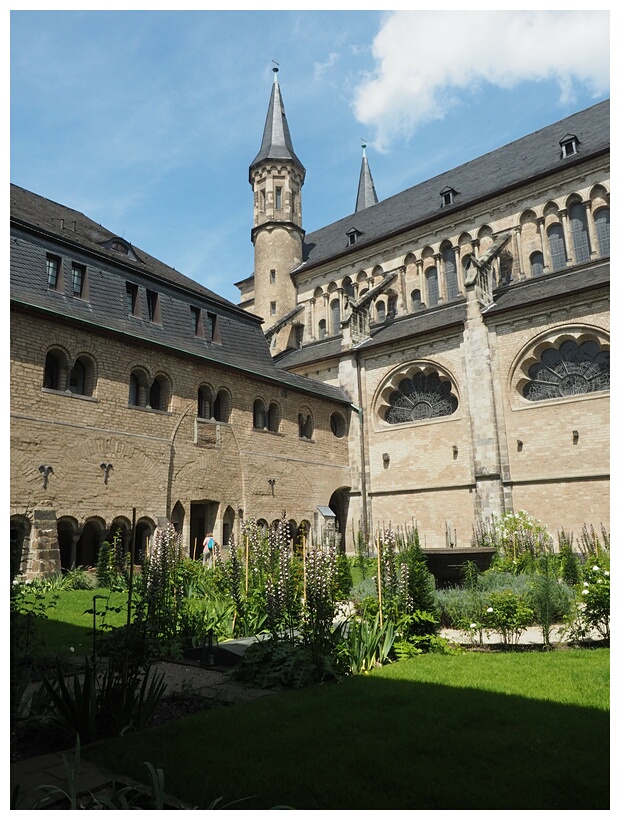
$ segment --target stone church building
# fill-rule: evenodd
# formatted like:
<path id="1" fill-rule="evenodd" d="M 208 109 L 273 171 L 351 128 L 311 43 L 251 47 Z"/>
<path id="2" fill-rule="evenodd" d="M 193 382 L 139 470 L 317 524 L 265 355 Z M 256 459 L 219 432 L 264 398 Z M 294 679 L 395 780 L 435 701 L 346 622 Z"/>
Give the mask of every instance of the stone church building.
<path id="1" fill-rule="evenodd" d="M 157 525 L 169 519 L 182 534 L 187 554 L 196 555 L 207 530 L 225 545 L 249 516 L 267 525 L 286 511 L 294 539 L 303 531 L 316 538 L 334 518 L 349 549 L 353 532 L 416 522 L 427 548 L 468 545 L 474 521 L 522 508 L 549 526 L 579 532 L 583 524 L 609 525 L 609 101 L 603 102 L 380 202 L 364 154 L 355 212 L 310 234 L 302 228 L 302 192 L 306 169 L 295 153 L 276 72 L 262 142 L 248 172 L 254 199 L 254 273 L 238 284 L 242 301 L 235 306 L 80 213 L 13 185 L 11 189 L 11 572 L 30 576 L 62 567 L 94 564 L 99 544 L 117 531 L 126 541 L 135 525 L 137 550 L 144 548 Z"/>

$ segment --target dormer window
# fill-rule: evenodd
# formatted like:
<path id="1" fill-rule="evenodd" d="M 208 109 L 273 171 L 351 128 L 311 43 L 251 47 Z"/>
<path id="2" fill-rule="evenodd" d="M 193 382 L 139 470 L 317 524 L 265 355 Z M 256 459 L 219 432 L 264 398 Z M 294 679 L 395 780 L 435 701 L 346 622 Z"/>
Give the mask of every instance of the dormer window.
<path id="1" fill-rule="evenodd" d="M 346 232 L 347 240 L 347 245 L 351 246 L 357 243 L 362 235 L 361 232 L 354 228 L 352 228 Z"/>
<path id="2" fill-rule="evenodd" d="M 104 248 L 127 256 L 134 260 L 139 261 L 137 256 L 130 243 L 120 237 L 113 237 L 100 244 L 104 247 Z"/>
<path id="3" fill-rule="evenodd" d="M 576 136 L 568 134 L 560 141 L 562 159 L 563 158 L 567 158 L 576 155 L 578 151 L 577 147 L 579 142 Z"/>
<path id="4" fill-rule="evenodd" d="M 454 189 L 450 187 L 446 187 L 440 192 L 441 200 L 442 207 L 453 205 L 455 200 L 455 197 L 457 193 Z"/>

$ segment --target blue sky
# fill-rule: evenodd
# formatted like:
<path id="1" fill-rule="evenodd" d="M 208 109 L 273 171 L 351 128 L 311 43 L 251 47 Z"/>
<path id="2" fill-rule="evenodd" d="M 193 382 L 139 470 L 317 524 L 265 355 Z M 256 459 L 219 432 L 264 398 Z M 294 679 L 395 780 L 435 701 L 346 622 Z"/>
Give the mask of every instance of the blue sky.
<path id="1" fill-rule="evenodd" d="M 363 138 L 380 200 L 609 96 L 609 15 L 608 11 L 437 12 L 315 11 L 16 11 L 11 12 L 10 48 L 11 136 L 11 182 L 78 210 L 236 304 L 240 295 L 233 284 L 253 273 L 252 197 L 247 168 L 259 149 L 272 82 L 272 59 L 280 63 L 279 79 L 295 150 L 308 171 L 303 192 L 304 228 L 309 232 L 354 211 Z"/>

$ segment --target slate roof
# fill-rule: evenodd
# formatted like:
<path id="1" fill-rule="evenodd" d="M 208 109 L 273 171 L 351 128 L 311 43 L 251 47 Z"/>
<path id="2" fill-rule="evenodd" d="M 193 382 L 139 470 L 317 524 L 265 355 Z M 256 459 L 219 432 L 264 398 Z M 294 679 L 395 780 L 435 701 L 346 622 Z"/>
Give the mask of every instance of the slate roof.
<path id="1" fill-rule="evenodd" d="M 365 152 L 365 145 L 360 174 L 355 211 L 357 212 L 363 209 L 371 206 L 377 203 L 378 201 L 373 179 Z"/>
<path id="2" fill-rule="evenodd" d="M 250 175 L 254 166 L 265 160 L 272 159 L 279 159 L 292 160 L 305 172 L 304 167 L 294 152 L 292 142 L 279 85 L 277 81 L 277 69 L 274 69 L 274 80 L 260 150 L 250 166 Z"/>
<path id="3" fill-rule="evenodd" d="M 132 246 L 136 259 L 103 247 L 115 235 L 81 213 L 13 185 L 11 190 L 11 301 L 13 305 L 88 325 L 97 331 L 119 334 L 147 344 L 161 346 L 175 352 L 192 356 L 309 393 L 348 403 L 343 391 L 323 383 L 284 372 L 275 366 L 261 327 L 262 321 L 141 250 Z M 145 288 L 155 290 L 159 295 L 162 318 L 161 325 L 128 314 L 126 300 L 126 282 L 138 285 L 143 306 L 146 307 Z M 195 336 L 190 306 L 216 314 L 221 344 L 213 343 Z M 63 293 L 47 288 L 46 256 L 49 252 L 63 259 L 66 286 Z M 74 298 L 70 295 L 70 261 L 87 266 L 89 299 Z"/>
<path id="4" fill-rule="evenodd" d="M 304 261 L 294 271 L 294 276 L 311 267 L 343 254 L 357 251 L 362 247 L 389 236 L 444 216 L 448 211 L 455 212 L 476 202 L 554 172 L 560 171 L 609 150 L 610 140 L 610 123 L 609 100 L 606 100 L 415 186 L 306 235 L 304 245 Z M 578 137 L 579 142 L 578 153 L 562 160 L 560 142 L 568 132 Z M 442 207 L 440 192 L 448 186 L 458 192 L 453 205 Z M 354 227 L 362 234 L 353 247 L 348 247 L 346 232 Z"/>

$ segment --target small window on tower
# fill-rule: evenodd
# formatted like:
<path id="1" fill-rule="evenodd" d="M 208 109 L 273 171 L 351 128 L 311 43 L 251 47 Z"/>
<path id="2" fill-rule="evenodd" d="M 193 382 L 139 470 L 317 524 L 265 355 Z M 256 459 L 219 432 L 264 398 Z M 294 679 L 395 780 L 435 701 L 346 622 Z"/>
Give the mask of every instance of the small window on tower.
<path id="1" fill-rule="evenodd" d="M 275 284 L 276 280 L 276 271 L 275 269 L 271 269 L 270 272 L 270 282 L 271 284 Z"/>
<path id="2" fill-rule="evenodd" d="M 275 189 L 275 210 L 282 210 L 282 187 L 278 186 Z"/>
<path id="3" fill-rule="evenodd" d="M 273 301 L 271 302 L 270 303 L 270 315 L 275 315 L 276 313 L 276 303 L 277 302 Z"/>
<path id="4" fill-rule="evenodd" d="M 264 189 L 261 189 L 259 193 L 260 209 L 260 211 L 264 213 L 266 208 L 266 194 Z"/>

